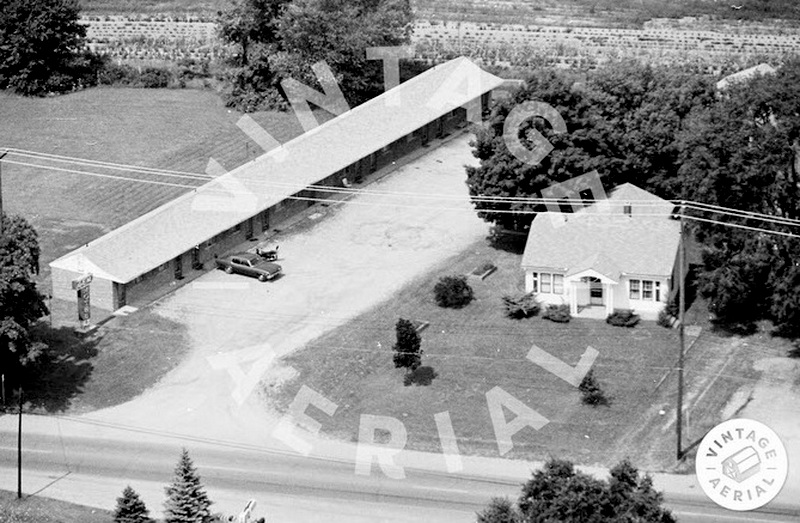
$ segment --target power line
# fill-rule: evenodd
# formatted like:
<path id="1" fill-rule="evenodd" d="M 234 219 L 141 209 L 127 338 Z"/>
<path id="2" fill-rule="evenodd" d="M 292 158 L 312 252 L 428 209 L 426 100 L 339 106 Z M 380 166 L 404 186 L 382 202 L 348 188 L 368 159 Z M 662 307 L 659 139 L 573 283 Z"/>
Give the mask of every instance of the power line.
<path id="1" fill-rule="evenodd" d="M 601 203 L 618 207 L 632 204 L 653 207 L 664 206 L 664 202 L 654 202 L 650 200 L 622 200 L 516 197 L 471 196 L 472 203 L 522 203 L 531 205 L 542 204 L 571 204 L 583 206 L 589 203 Z M 738 218 L 795 227 L 800 226 L 800 220 L 787 218 L 689 201 L 679 201 L 686 207 L 697 211 Z M 312 185 L 300 190 L 310 190 L 335 194 L 373 196 L 422 198 L 432 200 L 463 200 L 463 196 L 448 194 L 438 194 L 409 192 L 377 191 Z M 20 162 L 6 159 L 5 163 L 73 174 L 78 174 L 116 180 L 198 190 L 199 186 L 136 178 Z M 380 202 L 365 202 L 305 196 L 287 195 L 284 199 L 307 201 L 321 203 L 345 203 L 349 205 L 386 206 L 405 208 L 426 208 L 430 206 Z M 747 226 L 728 222 L 723 222 L 687 215 L 686 219 L 787 237 L 800 237 L 796 234 Z M 530 209 L 497 209 L 476 207 L 469 212 L 485 212 L 518 215 L 540 214 L 541 211 Z M 266 181 L 255 183 L 264 188 L 298 188 L 292 184 Z M 212 194 L 217 193 L 232 195 L 253 193 L 245 191 L 210 188 L 203 189 Z M 674 213 L 647 213 L 651 217 L 663 217 L 674 216 Z M 141 172 L 147 174 L 174 176 L 157 170 Z M 440 207 L 444 211 L 467 211 L 460 207 Z M 189 173 L 189 175 L 204 180 L 209 178 Z M 177 175 L 183 176 L 185 172 L 173 171 Z M 129 167 L 111 163 L 125 169 Z M 592 217 L 593 213 L 587 213 L 583 215 Z M 596 216 L 604 216 L 598 212 Z"/>

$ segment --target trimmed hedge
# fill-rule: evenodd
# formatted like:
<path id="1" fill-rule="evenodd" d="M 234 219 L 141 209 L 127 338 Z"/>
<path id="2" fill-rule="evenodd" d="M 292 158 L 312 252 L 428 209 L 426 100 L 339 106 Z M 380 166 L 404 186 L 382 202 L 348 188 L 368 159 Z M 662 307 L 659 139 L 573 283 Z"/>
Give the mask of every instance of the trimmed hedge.
<path id="1" fill-rule="evenodd" d="M 446 276 L 441 278 L 434 288 L 434 293 L 436 302 L 439 306 L 449 308 L 462 308 L 469 304 L 474 298 L 474 294 L 473 289 L 468 285 L 466 276 Z"/>
<path id="2" fill-rule="evenodd" d="M 507 316 L 516 319 L 528 318 L 537 315 L 541 309 L 541 305 L 536 301 L 534 293 L 528 293 L 514 296 L 506 296 L 502 297 Z"/>
<path id="3" fill-rule="evenodd" d="M 564 304 L 565 305 L 548 305 L 543 314 L 542 313 L 542 318 L 555 322 L 562 323 L 566 323 L 570 321 L 571 317 L 569 306 Z"/>
<path id="4" fill-rule="evenodd" d="M 630 328 L 635 326 L 641 318 L 629 309 L 617 309 L 607 317 L 606 322 L 611 325 Z"/>

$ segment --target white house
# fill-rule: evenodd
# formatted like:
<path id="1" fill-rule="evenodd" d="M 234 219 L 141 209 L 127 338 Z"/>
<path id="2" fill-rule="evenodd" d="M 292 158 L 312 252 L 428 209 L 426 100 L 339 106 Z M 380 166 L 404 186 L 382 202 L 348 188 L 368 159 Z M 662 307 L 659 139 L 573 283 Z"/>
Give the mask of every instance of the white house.
<path id="1" fill-rule="evenodd" d="M 608 199 L 587 207 L 575 213 L 539 213 L 532 223 L 522 260 L 526 292 L 534 292 L 544 304 L 569 304 L 573 316 L 604 318 L 616 309 L 632 309 L 644 319 L 655 319 L 668 300 L 673 287 L 679 280 L 674 276 L 680 240 L 680 224 L 672 215 L 675 205 L 631 184 L 625 184 L 613 190 Z"/>

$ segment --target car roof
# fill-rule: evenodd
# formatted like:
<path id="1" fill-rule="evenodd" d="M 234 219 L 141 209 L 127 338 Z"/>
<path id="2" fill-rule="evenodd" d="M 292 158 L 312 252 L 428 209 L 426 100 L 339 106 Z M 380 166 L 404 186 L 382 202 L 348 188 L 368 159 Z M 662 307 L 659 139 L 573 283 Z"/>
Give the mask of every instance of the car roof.
<path id="1" fill-rule="evenodd" d="M 237 257 L 246 259 L 250 261 L 254 261 L 259 259 L 260 257 L 259 255 L 251 253 L 245 252 L 241 252 L 243 253 L 236 253 L 229 256 L 230 258 Z"/>

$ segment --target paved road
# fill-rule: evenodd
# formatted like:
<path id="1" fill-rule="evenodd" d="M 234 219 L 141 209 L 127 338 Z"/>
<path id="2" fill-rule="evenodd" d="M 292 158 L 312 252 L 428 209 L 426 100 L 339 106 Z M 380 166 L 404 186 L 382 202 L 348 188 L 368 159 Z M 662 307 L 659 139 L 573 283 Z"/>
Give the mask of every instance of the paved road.
<path id="1" fill-rule="evenodd" d="M 251 498 L 259 502 L 257 513 L 275 521 L 298 522 L 415 522 L 470 522 L 488 499 L 496 495 L 515 496 L 524 477 L 489 478 L 407 469 L 405 480 L 391 480 L 374 470 L 371 476 L 356 476 L 353 463 L 334 459 L 309 458 L 267 449 L 241 448 L 234 445 L 206 444 L 192 447 L 192 455 L 217 510 L 231 512 Z M 159 511 L 164 497 L 163 488 L 169 481 L 181 446 L 188 442 L 165 437 L 159 441 L 134 443 L 115 440 L 39 434 L 26 434 L 24 444 L 24 491 L 104 508 L 111 508 L 124 486 L 129 484 L 139 491 L 152 511 Z M 777 505 L 751 513 L 734 513 L 715 506 L 701 495 L 667 494 L 668 504 L 683 522 L 788 522 L 800 519 L 800 509 Z M 13 491 L 16 487 L 15 462 L 15 436 L 8 423 L 3 423 L 0 432 L 0 488 Z"/>

